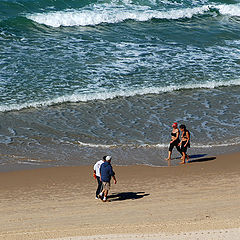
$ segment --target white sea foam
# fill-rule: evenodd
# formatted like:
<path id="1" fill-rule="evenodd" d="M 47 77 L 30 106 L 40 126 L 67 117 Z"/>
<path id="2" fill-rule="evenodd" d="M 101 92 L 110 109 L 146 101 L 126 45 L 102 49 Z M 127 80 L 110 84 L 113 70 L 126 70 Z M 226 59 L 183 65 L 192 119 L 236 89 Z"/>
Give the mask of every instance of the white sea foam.
<path id="1" fill-rule="evenodd" d="M 104 23 L 116 23 L 128 20 L 143 21 L 147 21 L 153 19 L 174 19 L 172 20 L 187 18 L 191 18 L 195 15 L 201 15 L 208 12 L 212 9 L 218 10 L 222 15 L 240 16 L 240 4 L 222 5 L 206 5 L 199 7 L 180 9 L 167 10 L 169 11 L 152 10 L 146 7 L 141 6 L 135 6 L 130 9 L 113 4 L 99 6 L 94 4 L 92 9 L 72 10 L 44 13 L 32 14 L 26 17 L 40 24 L 48 25 L 52 27 L 69 26 L 83 26 L 98 25 Z"/>
<path id="2" fill-rule="evenodd" d="M 34 108 L 54 105 L 69 102 L 73 103 L 78 102 L 85 102 L 97 100 L 102 100 L 102 101 L 119 97 L 130 97 L 138 95 L 157 94 L 181 90 L 194 89 L 211 89 L 219 87 L 236 86 L 240 86 L 240 79 L 229 81 L 224 82 L 220 82 L 214 81 L 196 84 L 177 85 L 164 87 L 148 87 L 141 89 L 142 88 L 134 89 L 127 89 L 108 91 L 104 91 L 93 93 L 81 93 L 63 96 L 54 98 L 49 100 L 36 102 L 28 102 L 20 104 L 0 104 L 0 112 L 4 112 L 29 108 Z"/>
<path id="3" fill-rule="evenodd" d="M 236 137 L 238 138 L 234 138 L 230 140 L 225 141 L 221 143 L 203 144 L 205 145 L 199 144 L 192 144 L 191 146 L 195 148 L 207 148 L 222 147 L 235 146 L 240 144 L 240 137 Z"/>
<path id="4" fill-rule="evenodd" d="M 216 7 L 222 15 L 238 16 L 240 16 L 240 4 L 235 4 L 233 5 L 220 5 Z"/>
<path id="5" fill-rule="evenodd" d="M 102 144 L 86 143 L 79 141 L 78 142 L 80 146 L 82 146 L 92 148 L 101 148 L 105 149 L 122 148 L 158 148 L 163 149 L 161 148 L 166 148 L 170 145 L 167 143 L 149 144 L 111 144 L 113 145 L 107 144 Z M 240 143 L 240 138 L 236 138 L 231 141 L 227 142 L 212 144 L 191 144 L 191 148 L 208 148 L 221 147 L 225 147 L 239 145 Z"/>
<path id="6" fill-rule="evenodd" d="M 168 144 L 111 144 L 102 144 L 86 143 L 79 141 L 78 142 L 80 146 L 81 146 L 93 148 L 103 148 L 107 149 L 108 147 L 109 149 L 116 148 L 120 148 L 118 147 L 125 148 L 164 148 L 168 146 Z"/>
<path id="7" fill-rule="evenodd" d="M 118 146 L 116 145 L 100 144 L 86 143 L 79 141 L 78 142 L 80 146 L 81 146 L 93 148 L 115 148 Z"/>

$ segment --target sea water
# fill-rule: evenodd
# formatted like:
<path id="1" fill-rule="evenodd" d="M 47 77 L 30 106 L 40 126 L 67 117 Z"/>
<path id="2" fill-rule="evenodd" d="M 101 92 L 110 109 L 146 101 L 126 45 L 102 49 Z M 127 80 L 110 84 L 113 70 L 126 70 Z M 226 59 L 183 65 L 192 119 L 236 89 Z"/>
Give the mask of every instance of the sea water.
<path id="1" fill-rule="evenodd" d="M 104 155 L 109 154 L 113 156 L 113 164 L 123 165 L 142 164 L 165 166 L 172 123 L 185 124 L 191 133 L 191 147 L 188 153 L 193 157 L 212 155 L 240 150 L 240 0 L 234 0 L 103 0 L 67 0 L 63 1 L 43 0 L 0 0 L 0 170 L 68 165 L 85 165 L 92 164 Z M 171 164 L 177 164 L 178 160 L 174 159 Z M 174 157 L 180 156 L 174 151 Z"/>

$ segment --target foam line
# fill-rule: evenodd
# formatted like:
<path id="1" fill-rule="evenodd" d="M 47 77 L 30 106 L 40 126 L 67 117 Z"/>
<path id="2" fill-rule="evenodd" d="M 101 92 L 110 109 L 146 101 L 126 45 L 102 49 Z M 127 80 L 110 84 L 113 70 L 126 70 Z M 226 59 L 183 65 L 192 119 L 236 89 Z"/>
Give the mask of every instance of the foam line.
<path id="1" fill-rule="evenodd" d="M 219 11 L 220 14 L 234 16 L 240 16 L 240 4 L 222 5 L 206 5 L 199 7 L 179 9 L 175 9 L 167 11 L 156 10 L 152 10 L 146 7 L 135 6 L 133 5 L 130 10 L 125 7 L 115 6 L 113 3 L 108 5 L 93 5 L 92 9 L 73 10 L 61 11 L 45 13 L 38 13 L 27 15 L 27 18 L 40 24 L 48 25 L 52 27 L 69 26 L 87 26 L 91 25 L 93 26 L 98 25 L 104 23 L 118 23 L 127 20 L 144 21 L 148 21 L 152 19 L 163 19 L 174 20 L 186 18 L 191 18 L 196 15 L 202 15 L 211 11 L 212 10 Z"/>
<path id="2" fill-rule="evenodd" d="M 240 86 L 240 79 L 235 80 L 224 82 L 218 82 L 214 81 L 196 84 L 188 84 L 179 86 L 175 85 L 176 86 L 160 87 L 151 87 L 140 89 L 117 90 L 111 92 L 106 90 L 101 92 L 91 93 L 81 93 L 63 96 L 54 98 L 49 100 L 36 102 L 28 102 L 20 104 L 4 104 L 0 105 L 0 112 L 4 112 L 29 108 L 36 108 L 40 107 L 47 106 L 69 102 L 75 103 L 76 102 L 85 102 L 98 100 L 102 100 L 102 101 L 119 97 L 130 97 L 138 95 L 157 94 L 181 90 L 194 89 L 211 89 L 219 87 L 236 86 Z"/>
<path id="3" fill-rule="evenodd" d="M 222 15 L 226 15 L 239 17 L 240 15 L 240 4 L 236 4 L 232 5 L 220 5 L 216 7 Z"/>
<path id="4" fill-rule="evenodd" d="M 114 144 L 110 145 L 106 144 L 102 144 L 86 143 L 79 141 L 78 140 L 78 144 L 81 146 L 92 148 L 102 148 L 106 149 L 121 148 L 166 148 L 170 145 L 166 143 L 152 144 L 118 144 L 120 145 Z M 197 144 L 191 144 L 191 148 L 207 148 L 220 147 L 224 147 L 238 145 L 240 144 L 240 138 L 238 138 L 233 141 L 228 143 L 222 142 L 224 143 L 208 144 L 203 144 L 205 145 Z"/>
<path id="5" fill-rule="evenodd" d="M 82 10 L 76 11 L 76 10 L 45 13 L 29 15 L 26 17 L 38 23 L 47 25 L 52 27 L 69 26 L 78 26 L 97 25 L 103 23 L 116 23 L 131 19 L 131 20 L 142 21 L 146 21 L 150 20 L 154 18 L 159 19 L 173 19 L 192 18 L 194 15 L 203 14 L 213 9 L 218 10 L 221 14 L 225 15 L 236 16 L 240 16 L 240 5 L 237 4 L 233 5 L 222 5 L 214 6 L 208 5 L 200 7 L 180 9 L 167 11 L 147 10 L 138 9 L 128 10 L 123 8 L 115 7 L 103 9 L 98 9 L 98 8 L 91 10 Z"/>

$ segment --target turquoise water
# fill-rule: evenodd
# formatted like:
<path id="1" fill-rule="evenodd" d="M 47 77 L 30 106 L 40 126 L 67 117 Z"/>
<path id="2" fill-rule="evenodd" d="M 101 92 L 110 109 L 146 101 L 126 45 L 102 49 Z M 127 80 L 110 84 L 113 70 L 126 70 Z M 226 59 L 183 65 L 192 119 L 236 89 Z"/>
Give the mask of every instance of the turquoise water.
<path id="1" fill-rule="evenodd" d="M 63 165 L 90 164 L 105 153 L 114 155 L 118 164 L 145 164 L 164 165 L 172 122 L 185 123 L 192 134 L 192 154 L 205 153 L 212 154 L 232 150 L 239 150 L 240 98 L 240 1 L 207 1 L 166 0 L 132 1 L 128 0 L 90 1 L 38 1 L 24 0 L 20 1 L 0 0 L 0 141 L 2 156 L 0 156 L 2 167 L 10 168 L 20 165 Z"/>

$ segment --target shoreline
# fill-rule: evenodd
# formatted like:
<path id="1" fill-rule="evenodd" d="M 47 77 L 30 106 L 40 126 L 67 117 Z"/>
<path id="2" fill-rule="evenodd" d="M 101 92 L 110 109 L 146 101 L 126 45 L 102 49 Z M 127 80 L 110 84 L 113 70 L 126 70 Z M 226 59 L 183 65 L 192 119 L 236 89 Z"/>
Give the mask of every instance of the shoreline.
<path id="1" fill-rule="evenodd" d="M 97 160 L 102 158 L 102 156 L 108 154 L 113 156 L 113 164 L 118 167 L 139 166 L 164 167 L 169 167 L 169 163 L 164 159 L 167 158 L 167 149 L 163 150 L 159 150 L 153 149 L 153 153 L 147 161 L 140 160 L 136 163 L 136 159 L 130 161 L 130 163 L 122 156 L 116 159 L 117 153 L 113 151 L 110 153 L 107 151 L 101 151 L 102 155 L 101 153 L 94 157 L 95 161 L 93 160 L 85 162 L 85 158 L 83 161 L 72 161 L 70 160 L 67 164 L 63 162 L 55 160 L 47 159 L 40 159 L 28 157 L 20 157 L 13 155 L 12 156 L 16 159 L 10 164 L 0 164 L 0 172 L 10 172 L 30 170 L 39 169 L 51 168 L 62 167 L 84 167 L 93 165 Z M 206 147 L 207 150 L 201 151 L 197 148 L 194 147 L 190 148 L 189 152 L 190 160 L 194 162 L 206 158 L 217 157 L 217 156 L 234 154 L 239 152 L 240 145 L 235 145 L 233 146 L 225 146 L 220 149 L 216 150 Z M 178 162 L 180 158 L 177 151 L 173 151 L 172 160 L 170 163 L 171 166 L 178 166 Z M 147 157 L 149 155 L 143 151 L 143 157 Z M 1 156 L 5 156 L 7 157 L 12 155 L 7 154 L 0 154 Z M 158 157 L 165 156 L 161 158 Z"/>
<path id="2" fill-rule="evenodd" d="M 37 239 L 58 239 L 68 237 L 87 236 L 97 236 L 109 234 L 120 236 L 125 234 L 132 240 L 135 234 L 139 239 L 154 239 L 154 235 L 168 234 L 173 239 L 174 235 L 182 234 L 184 240 L 184 234 L 211 230 L 210 236 L 214 231 L 220 232 L 225 229 L 236 229 L 229 230 L 232 234 L 240 228 L 240 152 L 231 154 L 220 155 L 213 159 L 205 159 L 187 164 L 170 167 L 154 167 L 138 165 L 130 166 L 115 166 L 113 160 L 112 164 L 116 173 L 118 184 L 113 184 L 109 195 L 111 202 L 105 203 L 95 199 L 96 182 L 92 177 L 92 166 L 66 167 L 38 168 L 39 169 L 8 172 L 0 172 L 1 214 L 0 225 L 1 223 L 0 237 L 6 240 Z"/>

